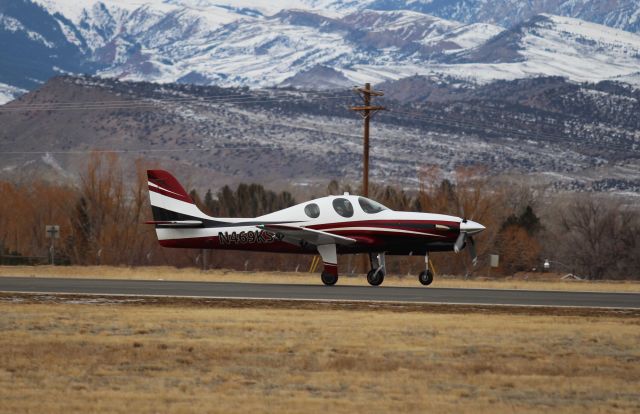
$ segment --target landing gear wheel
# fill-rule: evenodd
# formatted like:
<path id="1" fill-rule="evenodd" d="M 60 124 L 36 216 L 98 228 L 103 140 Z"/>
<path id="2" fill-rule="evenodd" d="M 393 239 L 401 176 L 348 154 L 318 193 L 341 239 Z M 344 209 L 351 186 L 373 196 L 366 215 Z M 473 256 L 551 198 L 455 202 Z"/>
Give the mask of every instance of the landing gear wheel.
<path id="1" fill-rule="evenodd" d="M 381 284 L 384 280 L 384 273 L 382 270 L 378 271 L 375 270 L 377 269 L 371 269 L 367 274 L 367 280 L 369 284 L 373 286 L 377 286 Z"/>
<path id="2" fill-rule="evenodd" d="M 330 286 L 335 285 L 338 279 L 338 276 L 331 273 L 325 272 L 323 271 L 321 275 L 321 279 L 322 281 L 325 285 Z"/>
<path id="3" fill-rule="evenodd" d="M 419 280 L 421 284 L 426 286 L 430 285 L 433 281 L 433 272 L 430 270 L 423 270 L 419 275 Z"/>

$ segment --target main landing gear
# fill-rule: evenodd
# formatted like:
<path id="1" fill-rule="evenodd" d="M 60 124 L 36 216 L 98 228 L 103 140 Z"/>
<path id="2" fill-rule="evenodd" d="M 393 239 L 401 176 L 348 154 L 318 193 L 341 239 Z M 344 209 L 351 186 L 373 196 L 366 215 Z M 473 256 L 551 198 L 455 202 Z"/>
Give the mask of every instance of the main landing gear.
<path id="1" fill-rule="evenodd" d="M 318 251 L 323 261 L 323 270 L 321 274 L 321 279 L 324 285 L 330 286 L 335 285 L 338 280 L 337 253 L 336 244 L 327 244 L 318 246 Z"/>
<path id="2" fill-rule="evenodd" d="M 338 279 L 338 275 L 325 271 L 324 270 L 321 274 L 321 279 L 324 284 L 328 286 L 330 286 L 335 285 Z"/>
<path id="3" fill-rule="evenodd" d="M 367 274 L 367 280 L 370 285 L 375 286 L 379 286 L 384 280 L 385 272 L 386 268 L 385 263 L 385 254 L 383 253 L 373 254 L 375 253 L 370 253 L 369 256 L 371 266 L 371 270 Z"/>
<path id="4" fill-rule="evenodd" d="M 420 273 L 418 277 L 419 282 L 423 285 L 427 286 L 431 284 L 433 282 L 433 278 L 434 276 L 433 272 L 430 268 L 428 252 L 425 256 L 425 265 L 426 269 L 421 272 Z"/>

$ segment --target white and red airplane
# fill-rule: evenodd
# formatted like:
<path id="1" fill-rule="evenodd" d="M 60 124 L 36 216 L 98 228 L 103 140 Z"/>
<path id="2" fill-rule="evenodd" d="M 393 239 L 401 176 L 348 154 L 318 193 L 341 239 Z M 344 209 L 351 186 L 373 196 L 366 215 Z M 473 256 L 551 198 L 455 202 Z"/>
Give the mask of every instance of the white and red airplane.
<path id="1" fill-rule="evenodd" d="M 309 254 L 319 253 L 325 265 L 320 278 L 325 285 L 334 285 L 338 279 L 337 258 L 339 254 L 369 253 L 371 268 L 366 277 L 370 284 L 376 286 L 383 282 L 385 273 L 385 254 L 400 255 L 424 255 L 426 267 L 419 275 L 418 280 L 424 285 L 429 285 L 433 280 L 433 274 L 428 265 L 428 253 L 434 251 L 453 251 L 458 252 L 467 246 L 474 262 L 476 258 L 475 246 L 472 236 L 486 229 L 481 224 L 454 216 L 426 213 L 394 211 L 370 199 L 345 193 L 341 196 L 328 196 L 308 201 L 276 212 L 253 218 L 220 218 L 208 216 L 200 210 L 177 180 L 166 170 L 148 170 L 148 185 L 153 218 L 148 224 L 154 224 L 159 242 L 162 246 L 176 248 L 220 249 Z"/>

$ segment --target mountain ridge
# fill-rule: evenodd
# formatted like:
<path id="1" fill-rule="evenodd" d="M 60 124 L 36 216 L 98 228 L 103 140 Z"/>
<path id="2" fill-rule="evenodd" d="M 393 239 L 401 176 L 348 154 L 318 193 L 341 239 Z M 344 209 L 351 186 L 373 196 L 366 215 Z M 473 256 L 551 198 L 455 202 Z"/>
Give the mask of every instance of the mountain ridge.
<path id="1" fill-rule="evenodd" d="M 56 74 L 83 73 L 141 81 L 168 82 L 193 82 L 212 85 L 262 87 L 291 85 L 290 80 L 317 67 L 330 68 L 353 84 L 376 83 L 417 75 L 470 80 L 480 83 L 534 76 L 564 76 L 575 81 L 597 81 L 615 79 L 640 86 L 640 35 L 573 19 L 544 14 L 537 15 L 508 29 L 481 22 L 462 23 L 413 10 L 428 3 L 412 2 L 392 8 L 395 3 L 361 2 L 288 0 L 280 6 L 249 7 L 251 2 L 214 2 L 188 0 L 127 2 L 122 0 L 92 0 L 74 9 L 67 0 L 18 0 L 0 7 L 0 43 L 14 46 L 0 49 L 0 82 L 21 89 L 32 89 Z M 556 52 L 551 59 L 543 54 L 550 43 Z M 335 82 L 335 74 L 327 73 L 327 83 Z M 433 7 L 454 2 L 428 2 Z M 583 26 L 593 28 L 587 33 L 581 33 Z M 622 52 L 621 46 L 630 51 L 626 56 Z M 580 71 L 576 67 L 594 68 Z M 600 37 L 598 31 L 608 34 Z M 612 47 L 618 41 L 621 47 Z"/>

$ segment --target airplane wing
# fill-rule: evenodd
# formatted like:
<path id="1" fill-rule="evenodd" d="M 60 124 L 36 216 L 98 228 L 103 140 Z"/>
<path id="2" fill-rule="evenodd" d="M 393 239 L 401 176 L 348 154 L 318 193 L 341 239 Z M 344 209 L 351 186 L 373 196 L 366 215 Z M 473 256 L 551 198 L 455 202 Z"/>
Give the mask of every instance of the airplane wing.
<path id="1" fill-rule="evenodd" d="M 271 233 L 284 235 L 284 241 L 294 244 L 301 244 L 308 243 L 316 246 L 330 244 L 348 245 L 356 242 L 356 240 L 354 239 L 329 233 L 323 231 L 300 227 L 280 224 L 264 224 L 256 226 L 259 228 Z"/>

